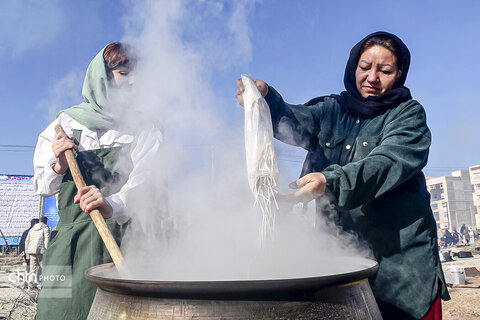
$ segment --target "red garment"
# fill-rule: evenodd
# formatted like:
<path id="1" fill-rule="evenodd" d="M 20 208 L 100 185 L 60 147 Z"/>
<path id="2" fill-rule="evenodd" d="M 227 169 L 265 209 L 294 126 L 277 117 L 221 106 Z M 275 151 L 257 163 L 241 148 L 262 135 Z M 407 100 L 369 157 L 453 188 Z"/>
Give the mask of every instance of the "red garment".
<path id="1" fill-rule="evenodd" d="M 442 314 L 441 299 L 440 294 L 439 294 L 431 307 L 428 312 L 422 319 L 423 320 L 442 320 Z"/>

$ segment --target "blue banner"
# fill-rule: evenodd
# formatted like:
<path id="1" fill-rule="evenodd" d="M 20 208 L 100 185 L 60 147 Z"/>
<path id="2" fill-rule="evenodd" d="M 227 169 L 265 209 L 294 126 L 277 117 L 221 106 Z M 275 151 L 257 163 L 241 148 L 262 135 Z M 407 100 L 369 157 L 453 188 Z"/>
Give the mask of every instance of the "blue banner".
<path id="1" fill-rule="evenodd" d="M 50 230 L 55 230 L 59 220 L 57 203 L 57 199 L 56 195 L 46 198 L 44 198 L 43 209 L 43 216 L 47 217 L 48 218 L 47 222 L 47 226 L 51 228 Z"/>
<path id="2" fill-rule="evenodd" d="M 0 237 L 0 245 L 5 245 L 5 239 L 7 240 L 7 245 L 19 245 L 21 238 L 22 237 L 7 237 L 4 239 L 3 237 Z"/>

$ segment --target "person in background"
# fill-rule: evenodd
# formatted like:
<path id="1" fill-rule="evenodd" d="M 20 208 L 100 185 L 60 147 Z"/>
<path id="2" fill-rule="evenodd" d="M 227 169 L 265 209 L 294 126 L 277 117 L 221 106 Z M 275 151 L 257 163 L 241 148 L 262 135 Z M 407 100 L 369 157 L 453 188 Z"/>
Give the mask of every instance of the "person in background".
<path id="1" fill-rule="evenodd" d="M 58 231 L 59 230 L 54 229 L 56 230 L 52 230 L 50 235 L 50 239 L 53 240 L 55 237 Z"/>
<path id="2" fill-rule="evenodd" d="M 468 227 L 468 233 L 469 243 L 470 245 L 475 247 L 475 237 L 473 229 L 470 227 Z"/>
<path id="3" fill-rule="evenodd" d="M 438 253 L 436 224 L 430 205 L 430 197 L 422 170 L 426 166 L 431 139 L 431 134 L 426 122 L 425 110 L 419 102 L 413 99 L 408 88 L 404 86 L 410 63 L 410 53 L 405 44 L 395 35 L 385 32 L 377 32 L 367 36 L 354 46 L 350 53 L 344 76 L 345 91 L 340 94 L 315 98 L 304 104 L 287 104 L 276 90 L 261 80 L 256 80 L 257 86 L 269 105 L 275 137 L 284 142 L 307 149 L 308 153 L 300 178 L 291 184 L 298 189 L 292 197 L 294 201 L 305 203 L 321 197 L 331 199 L 337 210 L 339 223 L 346 229 L 355 231 L 362 238 L 369 242 L 379 265 L 378 273 L 369 279 L 376 300 L 384 319 L 441 319 L 441 297 L 445 300 L 450 299 L 447 289 Z M 237 79 L 237 99 L 242 106 L 243 83 Z M 317 213 L 321 214 L 324 201 L 317 201 Z"/>
<path id="4" fill-rule="evenodd" d="M 31 224 L 30 228 L 26 229 L 22 234 L 21 239 L 19 245 L 19 253 L 21 257 L 22 255 L 24 259 L 26 264 L 26 273 L 29 273 L 30 269 L 30 258 L 27 259 L 27 255 L 25 253 L 25 241 L 28 234 L 28 233 L 35 224 L 39 222 L 39 219 L 37 218 L 33 218 L 35 219 L 31 219 Z"/>
<path id="5" fill-rule="evenodd" d="M 35 224 L 28 233 L 25 242 L 25 250 L 27 257 L 30 261 L 30 269 L 27 280 L 28 288 L 31 289 L 38 286 L 39 282 L 39 270 L 42 266 L 42 261 L 43 255 L 45 251 L 48 247 L 49 241 L 49 228 L 47 225 L 47 217 L 41 217 L 38 223 Z"/>
<path id="6" fill-rule="evenodd" d="M 85 271 L 90 267 L 112 261 L 88 212 L 98 209 L 106 221 L 114 238 L 121 245 L 123 227 L 130 218 L 128 210 L 132 192 L 146 181 L 151 173 L 144 170 L 145 164 L 152 162 L 152 157 L 158 153 L 163 137 L 159 128 L 152 124 L 143 123 L 140 129 L 125 126 L 122 117 L 128 107 L 132 111 L 134 101 L 124 99 L 126 93 L 130 92 L 134 83 L 134 71 L 139 58 L 136 49 L 126 44 L 116 42 L 107 45 L 93 59 L 87 69 L 82 91 L 85 102 L 60 112 L 55 120 L 39 136 L 34 157 L 34 187 L 36 192 L 44 196 L 50 196 L 58 192 L 59 219 L 56 234 L 44 256 L 44 276 L 64 275 L 68 281 L 44 281 L 39 295 L 36 319 L 86 319 L 96 292 L 96 287 L 85 279 Z M 87 186 L 77 191 L 64 152 L 69 149 L 74 151 L 79 167 Z M 60 124 L 67 134 L 56 134 L 54 127 Z M 72 283 L 67 288 L 64 283 Z"/>
<path id="7" fill-rule="evenodd" d="M 447 229 L 445 229 L 445 239 L 446 247 L 448 247 L 453 246 L 454 242 L 454 238 L 450 231 Z"/>
<path id="8" fill-rule="evenodd" d="M 463 245 L 468 245 L 469 239 L 467 235 L 468 231 L 467 228 L 465 224 L 462 224 L 461 228 L 459 233 L 460 241 Z"/>
<path id="9" fill-rule="evenodd" d="M 453 228 L 452 232 L 453 244 L 455 246 L 457 246 L 460 240 L 460 236 L 456 229 L 457 228 Z"/>

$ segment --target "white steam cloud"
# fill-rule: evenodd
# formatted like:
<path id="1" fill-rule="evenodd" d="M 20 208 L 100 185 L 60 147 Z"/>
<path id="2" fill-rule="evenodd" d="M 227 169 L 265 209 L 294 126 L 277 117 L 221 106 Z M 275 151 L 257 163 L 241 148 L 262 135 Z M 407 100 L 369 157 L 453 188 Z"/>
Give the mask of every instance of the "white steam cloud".
<path id="1" fill-rule="evenodd" d="M 204 280 L 270 278 L 313 276 L 351 270 L 352 264 L 339 263 L 343 258 L 364 255 L 354 237 L 345 237 L 342 231 L 327 219 L 319 217 L 314 228 L 312 213 L 294 213 L 291 208 L 284 208 L 278 212 L 274 243 L 260 249 L 257 239 L 262 216 L 257 208 L 253 208 L 253 197 L 248 187 L 242 131 L 231 127 L 225 118 L 236 105 L 225 105 L 211 84 L 216 75 L 229 68 L 247 65 L 251 59 L 252 47 L 250 39 L 249 16 L 253 12 L 255 1 L 146 1 L 134 5 L 131 16 L 126 18 L 128 33 L 123 40 L 137 47 L 142 58 L 136 71 L 133 99 L 121 99 L 134 102 L 121 111 L 129 128 L 141 128 L 153 120 L 158 120 L 165 132 L 164 146 L 159 157 L 148 164 L 149 175 L 145 190 L 135 199 L 135 209 L 131 212 L 132 222 L 123 247 L 127 263 L 138 278 L 164 280 Z M 231 97 L 235 92 L 235 78 L 231 78 Z M 122 108 L 120 103 L 114 107 Z"/>

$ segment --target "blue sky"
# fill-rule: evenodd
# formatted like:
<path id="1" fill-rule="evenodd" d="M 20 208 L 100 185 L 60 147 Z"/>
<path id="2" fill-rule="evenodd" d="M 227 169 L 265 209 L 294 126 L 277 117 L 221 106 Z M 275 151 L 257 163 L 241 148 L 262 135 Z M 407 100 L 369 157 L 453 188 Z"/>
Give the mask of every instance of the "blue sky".
<path id="1" fill-rule="evenodd" d="M 317 96 L 343 91 L 343 74 L 349 51 L 354 44 L 368 33 L 383 30 L 397 34 L 408 46 L 413 57 L 406 83 L 413 95 L 425 108 L 433 139 L 429 162 L 425 171 L 427 175 L 439 176 L 480 163 L 480 153 L 476 111 L 480 108 L 476 93 L 479 82 L 480 67 L 477 61 L 480 48 L 480 2 L 472 0 L 460 1 L 337 1 L 294 0 L 286 1 L 206 1 L 179 1 L 183 19 L 177 27 L 180 42 L 195 52 L 207 48 L 211 54 L 202 56 L 205 60 L 202 71 L 211 89 L 224 105 L 217 110 L 219 118 L 236 130 L 241 141 L 243 115 L 234 98 L 236 80 L 243 72 L 262 79 L 277 89 L 289 103 L 301 103 Z M 37 136 L 53 119 L 56 111 L 81 102 L 81 84 L 88 63 L 103 46 L 110 42 L 126 39 L 135 41 L 135 35 L 141 33 L 144 26 L 142 19 L 157 19 L 135 14 L 139 1 L 14 1 L 0 1 L 0 58 L 2 62 L 0 77 L 1 117 L 4 123 L 0 128 L 0 173 L 13 174 L 33 174 L 32 159 Z M 280 159 L 294 174 L 298 174 L 303 152 L 280 146 Z M 239 30 L 228 31 L 235 16 L 233 11 L 243 15 Z M 169 2 L 153 1 L 158 5 L 167 7 Z M 229 35 L 235 32 L 237 37 L 229 43 Z M 157 75 L 159 82 L 165 81 L 165 75 Z"/>

